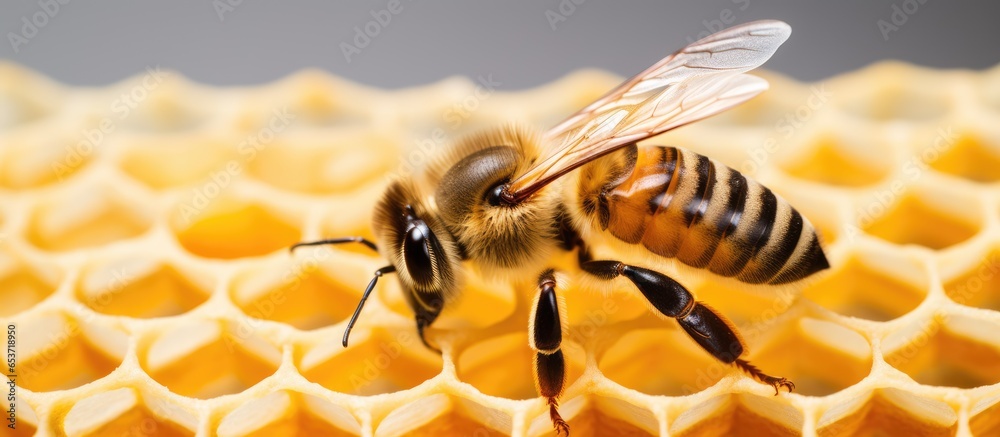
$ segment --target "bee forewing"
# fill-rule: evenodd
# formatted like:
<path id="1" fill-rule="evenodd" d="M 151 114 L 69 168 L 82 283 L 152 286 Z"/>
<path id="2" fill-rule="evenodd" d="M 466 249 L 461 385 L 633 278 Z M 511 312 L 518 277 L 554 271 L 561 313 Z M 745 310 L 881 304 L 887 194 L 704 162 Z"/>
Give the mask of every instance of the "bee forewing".
<path id="1" fill-rule="evenodd" d="M 590 161 L 626 145 L 710 116 L 750 99 L 767 88 L 767 81 L 743 73 L 763 64 L 791 34 L 791 28 L 783 22 L 768 20 L 753 22 L 727 29 L 702 39 L 667 57 L 619 86 L 603 97 L 546 132 L 542 154 L 533 166 L 510 183 L 505 196 L 518 200 L 525 198 L 553 180 Z"/>

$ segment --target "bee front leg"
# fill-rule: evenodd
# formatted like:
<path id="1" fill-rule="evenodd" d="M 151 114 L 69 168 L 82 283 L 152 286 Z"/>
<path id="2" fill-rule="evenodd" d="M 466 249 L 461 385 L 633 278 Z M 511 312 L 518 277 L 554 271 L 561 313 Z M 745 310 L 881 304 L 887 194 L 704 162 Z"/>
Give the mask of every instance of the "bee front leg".
<path id="1" fill-rule="evenodd" d="M 558 398 L 563 392 L 566 377 L 564 356 L 560 348 L 562 338 L 564 317 L 561 310 L 562 306 L 555 292 L 556 281 L 553 270 L 548 269 L 539 276 L 538 287 L 539 291 L 535 299 L 529 321 L 529 342 L 532 349 L 536 351 L 534 359 L 534 378 L 539 394 L 547 399 L 550 412 L 550 418 L 557 433 L 569 436 L 569 426 L 558 412 Z"/>
<path id="2" fill-rule="evenodd" d="M 407 289 L 404 293 L 405 298 L 414 312 L 416 325 L 419 336 L 422 342 L 427 348 L 440 354 L 441 350 L 430 343 L 426 336 L 426 330 L 438 317 L 444 306 L 444 300 L 442 294 L 435 292 L 421 292 Z"/>
<path id="3" fill-rule="evenodd" d="M 717 359 L 728 364 L 732 364 L 755 379 L 774 388 L 776 396 L 782 386 L 790 392 L 794 389 L 794 384 L 786 378 L 767 375 L 745 360 L 739 358 L 743 353 L 745 348 L 735 329 L 728 320 L 705 305 L 695 300 L 689 291 L 672 279 L 658 272 L 625 264 L 617 261 L 589 261 L 582 265 L 583 270 L 601 279 L 610 280 L 620 276 L 625 276 L 637 287 L 657 311 L 666 316 L 675 318 L 688 335 L 705 350 Z"/>

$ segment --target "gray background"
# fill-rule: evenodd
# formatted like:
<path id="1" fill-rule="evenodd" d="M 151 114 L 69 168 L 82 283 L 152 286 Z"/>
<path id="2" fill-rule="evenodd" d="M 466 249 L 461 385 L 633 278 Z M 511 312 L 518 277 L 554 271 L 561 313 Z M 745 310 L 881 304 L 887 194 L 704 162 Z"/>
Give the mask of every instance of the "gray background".
<path id="1" fill-rule="evenodd" d="M 125 1 L 41 0 L 60 7 L 16 52 L 10 41 L 11 34 L 25 36 L 24 22 L 45 11 L 38 0 L 4 0 L 0 9 L 0 27 L 5 37 L 0 47 L 0 57 L 28 66 L 62 82 L 83 85 L 105 85 L 141 72 L 151 65 L 177 70 L 197 81 L 213 84 L 255 84 L 274 80 L 306 67 L 317 67 L 358 82 L 391 88 L 423 84 L 456 74 L 473 77 L 489 73 L 508 90 L 543 84 L 581 67 L 598 67 L 624 75 L 635 73 L 709 29 L 722 17 L 737 23 L 766 18 L 782 19 L 793 25 L 793 36 L 766 67 L 806 80 L 817 80 L 884 59 L 898 59 L 935 67 L 982 69 L 1000 63 L 1000 2 L 939 0 L 854 1 L 780 0 L 615 1 L 611 0 L 550 0 L 509 2 L 400 0 L 402 9 L 348 63 L 340 43 L 353 43 L 356 27 L 363 28 L 372 18 L 371 11 L 385 9 L 389 0 L 357 1 L 287 1 L 237 0 Z M 879 19 L 892 24 L 893 5 L 915 11 L 885 39 L 878 26 Z M 560 3 L 576 6 L 553 30 L 545 11 L 559 12 Z M 225 4 L 221 16 L 215 7 Z"/>

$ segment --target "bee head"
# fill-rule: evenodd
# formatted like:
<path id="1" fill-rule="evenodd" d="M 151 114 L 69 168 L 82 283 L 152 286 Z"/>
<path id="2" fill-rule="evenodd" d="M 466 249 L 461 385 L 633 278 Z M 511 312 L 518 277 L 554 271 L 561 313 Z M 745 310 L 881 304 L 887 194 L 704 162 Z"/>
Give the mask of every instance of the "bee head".
<path id="1" fill-rule="evenodd" d="M 435 317 L 442 307 L 445 299 L 456 292 L 459 281 L 461 255 L 452 236 L 433 212 L 423 205 L 412 186 L 397 181 L 390 185 L 376 207 L 373 226 L 380 242 L 382 254 L 390 261 L 395 268 L 409 304 L 417 313 Z"/>

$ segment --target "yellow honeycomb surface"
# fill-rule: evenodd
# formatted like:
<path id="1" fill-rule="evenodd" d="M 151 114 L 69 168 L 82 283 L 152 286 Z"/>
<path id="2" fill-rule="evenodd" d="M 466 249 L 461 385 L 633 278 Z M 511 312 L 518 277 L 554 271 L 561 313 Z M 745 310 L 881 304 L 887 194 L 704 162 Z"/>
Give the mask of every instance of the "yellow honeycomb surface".
<path id="1" fill-rule="evenodd" d="M 471 279 L 461 301 L 445 312 L 428 334 L 445 352 L 439 356 L 423 347 L 394 277 L 381 280 L 345 350 L 339 343 L 345 325 L 373 271 L 386 263 L 361 247 L 307 248 L 290 255 L 286 247 L 301 240 L 370 234 L 370 209 L 391 176 L 407 177 L 450 141 L 476 129 L 510 121 L 545 128 L 604 93 L 622 79 L 599 72 L 580 72 L 533 90 L 508 92 L 499 77 L 459 78 L 396 92 L 368 88 L 317 72 L 303 72 L 270 84 L 244 88 L 207 87 L 153 66 L 131 79 L 102 88 L 67 87 L 13 64 L 0 64 L 0 312 L 16 357 L 13 370 L 16 426 L 11 435 L 277 436 L 290 435 L 439 436 L 552 435 L 546 407 L 534 392 L 527 332 L 531 282 Z M 575 436 L 649 435 L 722 436 L 1000 435 L 1000 67 L 983 72 L 929 70 L 896 63 L 885 63 L 809 85 L 764 72 L 772 90 L 733 110 L 646 142 L 685 147 L 717 159 L 760 180 L 790 201 L 819 228 L 833 268 L 798 287 L 758 291 L 731 288 L 707 276 L 677 278 L 703 300 L 734 320 L 750 345 L 750 360 L 769 373 L 789 377 L 798 389 L 780 395 L 705 354 L 670 321 L 657 318 L 625 283 L 603 291 L 574 280 L 572 257 L 552 261 L 563 268 L 570 329 L 565 342 L 569 382 L 560 407 Z"/>

